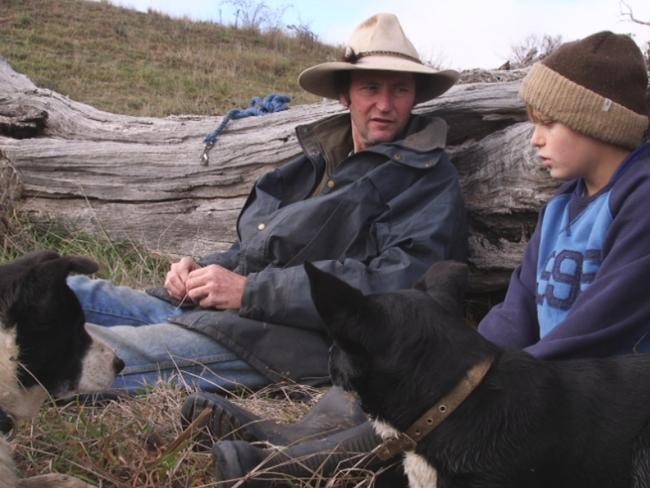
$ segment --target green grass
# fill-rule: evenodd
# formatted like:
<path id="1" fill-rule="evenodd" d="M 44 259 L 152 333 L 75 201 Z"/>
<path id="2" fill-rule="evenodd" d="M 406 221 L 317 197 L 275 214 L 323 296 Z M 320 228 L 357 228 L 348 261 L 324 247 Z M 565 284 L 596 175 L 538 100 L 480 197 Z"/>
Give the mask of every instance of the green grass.
<path id="1" fill-rule="evenodd" d="M 171 114 L 221 114 L 234 107 L 246 107 L 253 96 L 263 96 L 272 92 L 288 93 L 294 97 L 293 103 L 311 103 L 319 99 L 300 90 L 295 79 L 302 69 L 319 62 L 336 59 L 341 49 L 308 39 L 291 36 L 279 30 L 266 33 L 237 29 L 213 23 L 177 19 L 152 11 L 144 13 L 113 6 L 107 3 L 78 0 L 2 0 L 0 11 L 0 52 L 18 72 L 26 74 L 37 86 L 54 90 L 107 111 L 136 115 L 163 116 Z"/>
<path id="2" fill-rule="evenodd" d="M 9 231 L 0 235 L 0 263 L 10 261 L 29 252 L 40 250 L 54 250 L 63 255 L 78 255 L 91 257 L 97 261 L 101 268 L 95 276 L 112 280 L 116 283 L 141 288 L 162 283 L 165 275 L 169 269 L 170 262 L 167 258 L 150 253 L 134 242 L 128 241 L 114 241 L 104 236 L 96 236 L 85 233 L 56 222 L 32 222 L 27 216 L 14 212 L 8 219 Z"/>

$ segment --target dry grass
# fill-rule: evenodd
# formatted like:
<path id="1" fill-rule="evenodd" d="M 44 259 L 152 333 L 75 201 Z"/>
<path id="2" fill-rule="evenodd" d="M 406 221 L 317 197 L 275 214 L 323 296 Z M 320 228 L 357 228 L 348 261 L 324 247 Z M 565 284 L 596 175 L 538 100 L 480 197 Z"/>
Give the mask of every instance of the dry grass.
<path id="1" fill-rule="evenodd" d="M 143 488 L 166 487 L 206 487 L 217 486 L 212 475 L 212 461 L 208 452 L 193 451 L 193 438 L 181 429 L 179 413 L 182 402 L 191 391 L 187 387 L 177 386 L 170 382 L 158 384 L 145 394 L 132 397 L 122 395 L 116 399 L 90 404 L 77 400 L 57 405 L 53 403 L 43 408 L 40 415 L 30 423 L 18 427 L 14 441 L 16 448 L 14 456 L 23 477 L 54 472 L 69 474 L 101 487 L 133 487 Z M 240 394 L 232 399 L 259 414 L 276 418 L 282 421 L 293 421 L 303 415 L 318 395 L 318 390 L 297 386 L 284 386 L 265 389 L 259 392 Z M 295 401 L 296 396 L 306 401 Z"/>
<path id="2" fill-rule="evenodd" d="M 0 240 L 10 232 L 10 224 L 14 211 L 15 203 L 20 196 L 22 187 L 18 173 L 1 151 L 0 154 Z"/>
<path id="3" fill-rule="evenodd" d="M 206 114 L 223 113 L 232 107 L 247 107 L 252 96 L 262 96 L 275 91 L 292 95 L 295 103 L 315 102 L 317 98 L 299 89 L 296 80 L 298 73 L 307 66 L 338 57 L 339 49 L 278 30 L 262 33 L 206 22 L 194 22 L 184 19 L 174 19 L 156 12 L 143 13 L 114 6 L 107 3 L 78 0 L 2 0 L 0 10 L 0 54 L 18 71 L 25 74 L 40 87 L 49 88 L 107 111 L 136 115 L 162 116 L 172 114 Z"/>
<path id="4" fill-rule="evenodd" d="M 206 488 L 219 486 L 212 476 L 212 460 L 209 451 L 196 449 L 195 437 L 208 435 L 206 428 L 181 430 L 179 415 L 182 402 L 192 390 L 170 383 L 158 383 L 145 394 L 132 397 L 124 396 L 91 404 L 78 400 L 46 406 L 32 422 L 19 426 L 13 442 L 16 447 L 14 457 L 21 475 L 25 477 L 56 472 L 71 475 L 102 488 L 155 488 L 162 487 L 183 488 L 187 487 Z M 274 385 L 257 392 L 240 393 L 232 397 L 232 401 L 262 416 L 284 422 L 295 421 L 304 415 L 325 391 L 298 385 Z M 360 488 L 372 486 L 376 475 L 361 468 L 350 468 L 340 471 L 329 479 L 316 472 L 308 479 L 285 479 L 286 486 L 300 488 L 339 488 L 346 486 Z M 249 476 L 262 475 L 267 481 L 274 472 L 263 463 L 252 470 Z M 354 459 L 362 460 L 366 454 L 356 454 Z M 282 480 L 282 476 L 274 475 L 275 479 Z"/>

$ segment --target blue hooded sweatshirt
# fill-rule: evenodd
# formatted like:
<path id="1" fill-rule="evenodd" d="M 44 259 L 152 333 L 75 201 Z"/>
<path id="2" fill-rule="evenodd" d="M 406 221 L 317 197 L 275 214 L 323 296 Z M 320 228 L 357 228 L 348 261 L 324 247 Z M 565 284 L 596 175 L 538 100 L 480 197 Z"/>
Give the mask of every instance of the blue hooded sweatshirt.
<path id="1" fill-rule="evenodd" d="M 523 349 L 537 357 L 551 359 L 603 356 L 650 351 L 650 145 L 644 144 L 633 151 L 620 166 L 606 186 L 595 195 L 585 197 L 584 182 L 578 179 L 565 183 L 541 212 L 537 227 L 526 249 L 522 263 L 513 273 L 504 302 L 494 307 L 479 324 L 479 331 L 488 339 L 504 348 Z"/>

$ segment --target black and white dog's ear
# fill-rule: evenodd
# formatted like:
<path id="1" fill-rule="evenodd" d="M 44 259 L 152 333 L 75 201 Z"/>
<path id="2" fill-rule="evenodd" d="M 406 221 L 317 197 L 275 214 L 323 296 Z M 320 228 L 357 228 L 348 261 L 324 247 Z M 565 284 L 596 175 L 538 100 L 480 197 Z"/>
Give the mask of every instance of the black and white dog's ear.
<path id="1" fill-rule="evenodd" d="M 414 286 L 415 288 L 426 292 L 442 305 L 449 311 L 462 313 L 462 308 L 465 292 L 468 282 L 468 266 L 464 263 L 453 261 L 438 261 L 433 264 Z"/>
<path id="2" fill-rule="evenodd" d="M 58 310 L 64 314 L 65 304 L 70 302 L 73 292 L 67 285 L 66 280 L 71 271 L 88 274 L 98 271 L 98 265 L 90 259 L 76 256 L 63 256 L 50 252 L 44 252 L 27 256 L 17 261 L 17 267 L 13 263 L 8 265 L 9 269 L 14 271 L 1 297 L 0 312 L 5 311 L 10 314 L 17 322 L 20 317 L 29 317 L 29 320 L 25 319 L 21 323 L 35 324 L 41 326 L 48 326 L 52 324 L 59 324 L 61 320 L 53 320 L 52 317 L 40 316 L 41 312 L 45 314 L 51 314 L 52 310 Z"/>
<path id="3" fill-rule="evenodd" d="M 98 265 L 93 260 L 79 256 L 60 256 L 57 252 L 46 250 L 44 251 L 38 251 L 27 254 L 6 265 L 9 274 L 17 277 L 27 272 L 46 273 L 46 275 L 59 279 L 65 279 L 70 272 L 76 272 L 86 274 L 90 274 L 98 271 Z"/>
<path id="4" fill-rule="evenodd" d="M 65 260 L 67 267 L 67 271 L 64 272 L 66 276 L 71 272 L 75 272 L 87 275 L 94 273 L 98 271 L 99 267 L 97 263 L 91 259 L 79 256 L 65 256 L 60 259 Z"/>
<path id="5" fill-rule="evenodd" d="M 31 301 L 37 303 L 41 300 L 50 300 L 59 293 L 68 288 L 66 282 L 68 275 L 72 272 L 76 272 L 86 274 L 90 274 L 98 270 L 98 265 L 92 260 L 87 258 L 76 256 L 59 256 L 55 258 L 43 260 L 30 268 L 21 284 L 21 289 L 23 300 Z"/>
<path id="6" fill-rule="evenodd" d="M 36 251 L 29 253 L 14 260 L 10 265 L 17 268 L 22 267 L 27 268 L 38 264 L 46 261 L 60 258 L 60 256 L 57 252 L 53 251 L 45 250 L 40 251 Z"/>
<path id="7" fill-rule="evenodd" d="M 48 276 L 54 281 L 61 280 L 65 280 L 71 272 L 75 272 L 85 274 L 91 274 L 97 271 L 99 267 L 96 262 L 88 258 L 77 256 L 64 256 L 57 259 L 52 259 L 39 263 L 33 270 L 40 274 L 44 274 Z"/>
<path id="8" fill-rule="evenodd" d="M 26 277 L 31 274 L 32 270 L 43 263 L 54 260 L 60 259 L 60 255 L 53 251 L 37 251 L 26 254 L 16 259 L 9 263 L 2 265 L 0 285 L 0 313 L 6 313 L 10 308 L 19 298 L 20 293 L 23 287 L 22 284 L 26 281 Z"/>
<path id="9" fill-rule="evenodd" d="M 350 332 L 349 324 L 351 319 L 357 319 L 360 310 L 366 302 L 365 296 L 357 289 L 349 285 L 335 276 L 319 269 L 307 261 L 304 267 L 310 282 L 311 296 L 317 310 L 333 337 L 340 337 L 341 333 Z"/>

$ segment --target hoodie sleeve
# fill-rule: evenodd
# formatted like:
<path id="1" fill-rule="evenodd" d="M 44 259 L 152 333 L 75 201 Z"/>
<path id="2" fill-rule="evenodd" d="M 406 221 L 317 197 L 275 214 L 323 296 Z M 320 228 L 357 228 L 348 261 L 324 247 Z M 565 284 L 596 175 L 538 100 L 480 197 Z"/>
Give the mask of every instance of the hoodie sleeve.
<path id="1" fill-rule="evenodd" d="M 539 340 L 539 327 L 537 319 L 536 300 L 536 271 L 540 238 L 539 231 L 543 217 L 539 218 L 538 225 L 525 250 L 522 263 L 512 274 L 504 301 L 493 307 L 481 321 L 478 330 L 483 336 L 501 347 L 512 349 L 523 349 Z"/>

